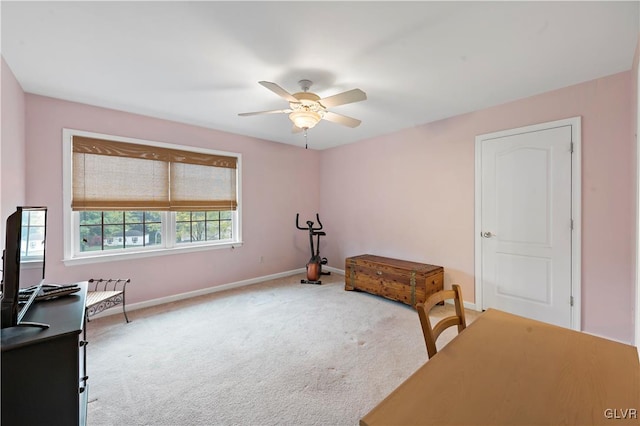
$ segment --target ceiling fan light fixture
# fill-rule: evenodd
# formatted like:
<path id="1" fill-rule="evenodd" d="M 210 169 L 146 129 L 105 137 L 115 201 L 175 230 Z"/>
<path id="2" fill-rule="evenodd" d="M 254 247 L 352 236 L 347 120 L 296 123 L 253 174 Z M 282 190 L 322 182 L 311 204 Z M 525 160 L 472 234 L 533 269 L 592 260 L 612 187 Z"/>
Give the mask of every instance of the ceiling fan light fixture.
<path id="1" fill-rule="evenodd" d="M 314 93 L 308 91 L 312 83 L 310 80 L 299 80 L 302 92 L 291 94 L 275 83 L 264 81 L 258 83 L 287 101 L 289 104 L 289 109 L 273 110 L 237 114 L 241 116 L 246 116 L 277 113 L 287 113 L 294 125 L 293 132 L 296 133 L 300 130 L 307 130 L 314 127 L 321 120 L 326 120 L 353 128 L 358 126 L 361 122 L 353 118 L 331 112 L 326 109 L 337 106 L 362 101 L 367 99 L 366 93 L 359 89 L 354 89 L 323 98 Z"/>
<path id="2" fill-rule="evenodd" d="M 294 123 L 295 126 L 301 129 L 309 129 L 314 127 L 322 118 L 320 114 L 316 112 L 312 111 L 302 110 L 292 112 L 289 116 L 290 120 Z"/>

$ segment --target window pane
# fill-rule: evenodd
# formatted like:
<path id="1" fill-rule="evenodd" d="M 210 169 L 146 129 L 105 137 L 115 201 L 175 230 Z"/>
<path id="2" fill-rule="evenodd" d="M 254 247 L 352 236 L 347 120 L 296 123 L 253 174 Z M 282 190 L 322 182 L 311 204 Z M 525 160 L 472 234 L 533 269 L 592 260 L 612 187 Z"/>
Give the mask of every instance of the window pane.
<path id="1" fill-rule="evenodd" d="M 122 225 L 104 225 L 104 237 L 107 241 L 105 241 L 104 248 L 105 250 L 110 249 L 120 249 L 124 248 L 125 240 Z M 110 244 L 106 242 L 110 240 Z"/>
<path id="2" fill-rule="evenodd" d="M 81 252 L 90 251 L 102 250 L 102 226 L 80 226 L 80 248 Z"/>
<path id="3" fill-rule="evenodd" d="M 144 212 L 144 229 L 145 239 L 144 244 L 145 246 L 152 245 L 157 245 L 161 244 L 162 239 L 161 238 L 162 227 L 161 226 L 161 216 L 159 212 Z"/>
<path id="4" fill-rule="evenodd" d="M 232 211 L 223 211 L 221 212 L 220 213 L 220 217 L 221 219 L 230 220 L 232 219 Z"/>
<path id="5" fill-rule="evenodd" d="M 144 213 L 140 211 L 129 211 L 125 212 L 125 221 L 128 223 L 133 223 L 133 222 L 137 223 L 141 223 L 143 220 L 143 215 Z"/>
<path id="6" fill-rule="evenodd" d="M 205 239 L 205 222 L 203 221 L 194 222 L 196 221 L 192 222 L 192 242 L 195 241 L 204 241 Z"/>
<path id="7" fill-rule="evenodd" d="M 155 222 L 160 223 L 161 221 L 161 216 L 160 212 L 156 212 L 152 211 L 150 212 L 145 212 L 145 220 L 147 223 L 151 222 Z"/>
<path id="8" fill-rule="evenodd" d="M 161 234 L 161 225 L 157 224 L 146 224 L 145 227 L 145 235 L 148 236 L 148 240 L 147 245 L 159 245 L 162 243 Z"/>
<path id="9" fill-rule="evenodd" d="M 134 223 L 136 224 L 126 224 L 125 228 L 127 235 L 131 234 L 132 235 L 142 235 L 143 228 L 143 224 L 139 223 Z"/>
<path id="10" fill-rule="evenodd" d="M 80 213 L 80 225 L 100 225 L 102 222 L 102 212 L 92 211 L 84 211 Z"/>
<path id="11" fill-rule="evenodd" d="M 31 211 L 26 213 L 30 214 L 29 215 L 29 222 L 28 222 L 30 227 L 41 226 L 39 227 L 44 227 L 45 223 L 45 215 L 44 211 Z M 22 222 L 25 223 L 27 222 Z"/>
<path id="12" fill-rule="evenodd" d="M 220 225 L 218 221 L 210 221 L 212 222 L 207 222 L 207 240 L 218 240 L 220 239 L 219 234 L 220 236 Z"/>
<path id="13" fill-rule="evenodd" d="M 125 247 L 143 246 L 144 236 L 142 230 L 143 225 L 139 224 L 129 225 L 128 223 L 125 227 L 125 237 L 124 241 L 125 243 Z"/>
<path id="14" fill-rule="evenodd" d="M 190 222 L 180 222 L 176 224 L 176 242 L 179 243 L 191 242 Z"/>
<path id="15" fill-rule="evenodd" d="M 232 237 L 232 225 L 231 221 L 222 221 L 220 224 L 220 239 L 231 239 Z"/>
<path id="16" fill-rule="evenodd" d="M 44 226 L 31 226 L 28 231 L 28 235 L 23 233 L 23 239 L 22 243 L 25 245 L 26 251 L 21 255 L 28 257 L 41 257 L 44 255 L 45 239 L 44 230 Z"/>
<path id="17" fill-rule="evenodd" d="M 216 211 L 208 211 L 207 210 L 206 215 L 207 220 L 218 220 L 220 216 L 220 212 Z"/>
<path id="18" fill-rule="evenodd" d="M 122 211 L 105 211 L 107 212 L 103 212 L 104 218 L 104 223 L 107 224 L 119 224 L 123 223 L 123 220 L 124 216 Z"/>
<path id="19" fill-rule="evenodd" d="M 192 212 L 192 220 L 195 221 L 204 221 L 205 219 L 205 212 L 197 211 L 196 212 Z"/>
<path id="20" fill-rule="evenodd" d="M 148 237 L 143 234 L 142 229 L 142 224 L 137 224 L 133 225 L 126 225 L 125 230 L 126 228 L 125 237 L 125 247 L 136 247 L 144 245 L 145 241 L 148 241 Z"/>
<path id="21" fill-rule="evenodd" d="M 190 221 L 191 216 L 191 212 L 185 212 L 181 211 L 176 213 L 176 221 L 180 222 L 183 221 Z"/>

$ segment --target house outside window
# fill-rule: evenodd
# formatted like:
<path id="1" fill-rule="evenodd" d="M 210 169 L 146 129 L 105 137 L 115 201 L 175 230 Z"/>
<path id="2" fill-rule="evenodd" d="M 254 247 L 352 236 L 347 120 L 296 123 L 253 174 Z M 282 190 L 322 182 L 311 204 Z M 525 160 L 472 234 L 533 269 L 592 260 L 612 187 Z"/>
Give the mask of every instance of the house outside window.
<path id="1" fill-rule="evenodd" d="M 202 250 L 241 246 L 240 183 L 241 154 L 237 154 L 91 133 L 77 130 L 63 129 L 65 195 L 65 263 L 85 263 L 120 258 L 168 254 L 174 251 Z"/>

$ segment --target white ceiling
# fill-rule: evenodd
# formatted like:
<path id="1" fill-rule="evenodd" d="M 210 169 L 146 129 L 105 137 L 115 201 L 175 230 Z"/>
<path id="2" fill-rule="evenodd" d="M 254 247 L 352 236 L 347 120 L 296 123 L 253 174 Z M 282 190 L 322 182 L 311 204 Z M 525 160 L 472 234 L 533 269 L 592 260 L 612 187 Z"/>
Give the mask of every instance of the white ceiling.
<path id="1" fill-rule="evenodd" d="M 1 1 L 1 44 L 3 57 L 26 92 L 127 111 L 304 147 L 303 134 L 292 134 L 287 114 L 239 117 L 237 113 L 286 108 L 287 102 L 257 83 L 261 80 L 274 82 L 292 93 L 299 91 L 299 79 L 314 80 L 312 91 L 323 97 L 358 87 L 367 93 L 367 101 L 335 107 L 331 111 L 361 119 L 363 124 L 354 129 L 323 121 L 309 131 L 309 148 L 321 149 L 345 144 L 631 69 L 638 36 L 638 2 L 419 2 L 336 2 L 331 1 L 260 2 L 19 2 Z"/>

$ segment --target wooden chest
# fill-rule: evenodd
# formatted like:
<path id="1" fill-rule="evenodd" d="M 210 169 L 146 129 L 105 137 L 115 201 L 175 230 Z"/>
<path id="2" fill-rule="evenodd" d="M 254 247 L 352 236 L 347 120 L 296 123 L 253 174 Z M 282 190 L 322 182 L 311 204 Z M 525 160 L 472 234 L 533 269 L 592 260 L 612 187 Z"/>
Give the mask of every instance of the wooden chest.
<path id="1" fill-rule="evenodd" d="M 354 257 L 346 258 L 345 273 L 345 290 L 358 290 L 377 295 L 413 306 L 426 300 L 432 294 L 443 289 L 444 275 L 444 267 L 366 254 Z"/>

